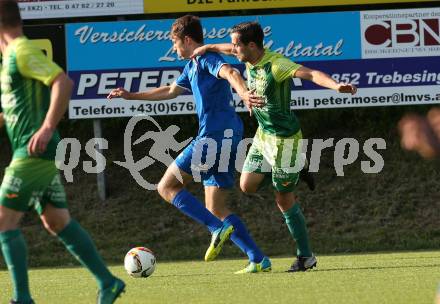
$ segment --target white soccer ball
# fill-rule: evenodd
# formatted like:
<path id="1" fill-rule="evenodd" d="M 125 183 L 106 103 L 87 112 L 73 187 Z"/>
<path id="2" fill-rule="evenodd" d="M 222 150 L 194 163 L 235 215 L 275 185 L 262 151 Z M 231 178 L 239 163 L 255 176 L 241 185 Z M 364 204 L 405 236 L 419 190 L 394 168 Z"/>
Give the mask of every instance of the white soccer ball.
<path id="1" fill-rule="evenodd" d="M 138 278 L 146 278 L 150 276 L 154 272 L 156 265 L 156 259 L 153 253 L 150 249 L 143 247 L 136 247 L 129 250 L 124 259 L 124 266 L 128 274 L 133 277 Z"/>

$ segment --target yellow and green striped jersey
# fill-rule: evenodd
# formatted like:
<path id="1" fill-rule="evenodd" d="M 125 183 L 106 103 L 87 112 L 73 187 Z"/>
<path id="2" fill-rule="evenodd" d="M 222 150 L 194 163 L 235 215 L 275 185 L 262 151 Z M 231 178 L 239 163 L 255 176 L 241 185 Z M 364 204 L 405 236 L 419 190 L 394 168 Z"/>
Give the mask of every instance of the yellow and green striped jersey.
<path id="1" fill-rule="evenodd" d="M 62 72 L 61 68 L 45 56 L 43 52 L 35 46 L 26 37 L 22 36 L 11 42 L 3 53 L 0 78 L 1 88 L 1 104 L 4 115 L 7 133 L 12 145 L 13 153 L 13 159 L 20 158 L 28 158 L 27 147 L 28 143 L 33 135 L 42 125 L 49 108 L 50 100 L 50 86 L 55 78 Z M 55 158 L 57 144 L 60 140 L 59 133 L 56 131 L 48 145 L 46 152 L 38 158 L 54 160 Z"/>
<path id="2" fill-rule="evenodd" d="M 253 112 L 258 122 L 260 127 L 264 132 L 284 137 L 290 136 L 298 132 L 300 128 L 298 120 L 290 108 L 291 92 L 290 80 L 294 72 L 302 66 L 295 63 L 281 54 L 266 49 L 263 58 L 255 65 L 246 62 L 246 67 L 248 79 L 248 86 L 250 90 L 255 89 L 257 95 L 264 97 L 266 104 L 260 108 L 253 108 Z"/>

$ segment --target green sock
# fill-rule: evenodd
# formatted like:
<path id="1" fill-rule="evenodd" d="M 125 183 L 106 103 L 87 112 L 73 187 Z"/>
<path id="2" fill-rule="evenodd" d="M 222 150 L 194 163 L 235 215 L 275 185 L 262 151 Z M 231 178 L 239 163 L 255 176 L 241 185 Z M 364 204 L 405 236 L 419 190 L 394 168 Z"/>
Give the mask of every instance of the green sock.
<path id="1" fill-rule="evenodd" d="M 292 208 L 283 213 L 285 220 L 291 235 L 296 242 L 297 246 L 297 256 L 303 256 L 308 257 L 312 256 L 312 252 L 309 244 L 308 233 L 304 216 L 301 210 L 299 203 L 295 203 Z"/>
<path id="2" fill-rule="evenodd" d="M 99 289 L 104 289 L 113 283 L 114 278 L 104 263 L 95 246 L 90 236 L 75 220 L 71 220 L 67 226 L 58 234 L 59 238 L 73 256 L 94 275 L 98 283 Z"/>
<path id="3" fill-rule="evenodd" d="M 14 290 L 14 300 L 20 302 L 26 303 L 31 301 L 31 297 L 29 287 L 29 283 L 27 269 L 27 248 L 26 243 L 20 230 L 12 230 L 0 233 L 0 238 L 1 248 L 3 255 L 11 276 Z"/>

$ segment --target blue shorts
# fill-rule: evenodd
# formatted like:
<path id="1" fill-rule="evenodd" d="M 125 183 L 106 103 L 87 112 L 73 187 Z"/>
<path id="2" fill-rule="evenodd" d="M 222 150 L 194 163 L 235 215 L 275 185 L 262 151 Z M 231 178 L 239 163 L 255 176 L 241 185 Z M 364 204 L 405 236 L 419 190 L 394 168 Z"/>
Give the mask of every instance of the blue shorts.
<path id="1" fill-rule="evenodd" d="M 198 136 L 180 153 L 175 162 L 179 169 L 193 176 L 195 182 L 203 181 L 203 186 L 216 186 L 222 188 L 233 188 L 235 181 L 235 163 L 238 145 L 242 138 L 242 134 L 229 134 L 225 138 L 224 131 L 206 136 Z"/>

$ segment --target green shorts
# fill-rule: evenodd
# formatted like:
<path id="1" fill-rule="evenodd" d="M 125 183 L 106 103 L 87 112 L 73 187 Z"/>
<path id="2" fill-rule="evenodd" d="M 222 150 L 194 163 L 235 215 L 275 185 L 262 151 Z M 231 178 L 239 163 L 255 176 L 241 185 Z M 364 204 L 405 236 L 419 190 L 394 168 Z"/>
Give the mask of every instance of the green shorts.
<path id="1" fill-rule="evenodd" d="M 251 172 L 264 174 L 270 178 L 275 189 L 279 192 L 293 192 L 299 180 L 299 171 L 295 166 L 297 157 L 300 157 L 300 141 L 302 138 L 301 130 L 289 137 L 280 137 L 265 133 L 259 128 L 258 128 L 253 140 L 252 146 L 249 151 L 244 164 L 243 172 Z"/>
<path id="2" fill-rule="evenodd" d="M 67 208 L 66 195 L 60 177 L 59 173 L 55 165 L 54 161 L 30 158 L 13 160 L 7 168 L 0 188 L 0 205 L 18 211 L 25 212 L 33 208 L 41 215 L 44 211 L 46 205 L 50 204 L 57 208 Z"/>

